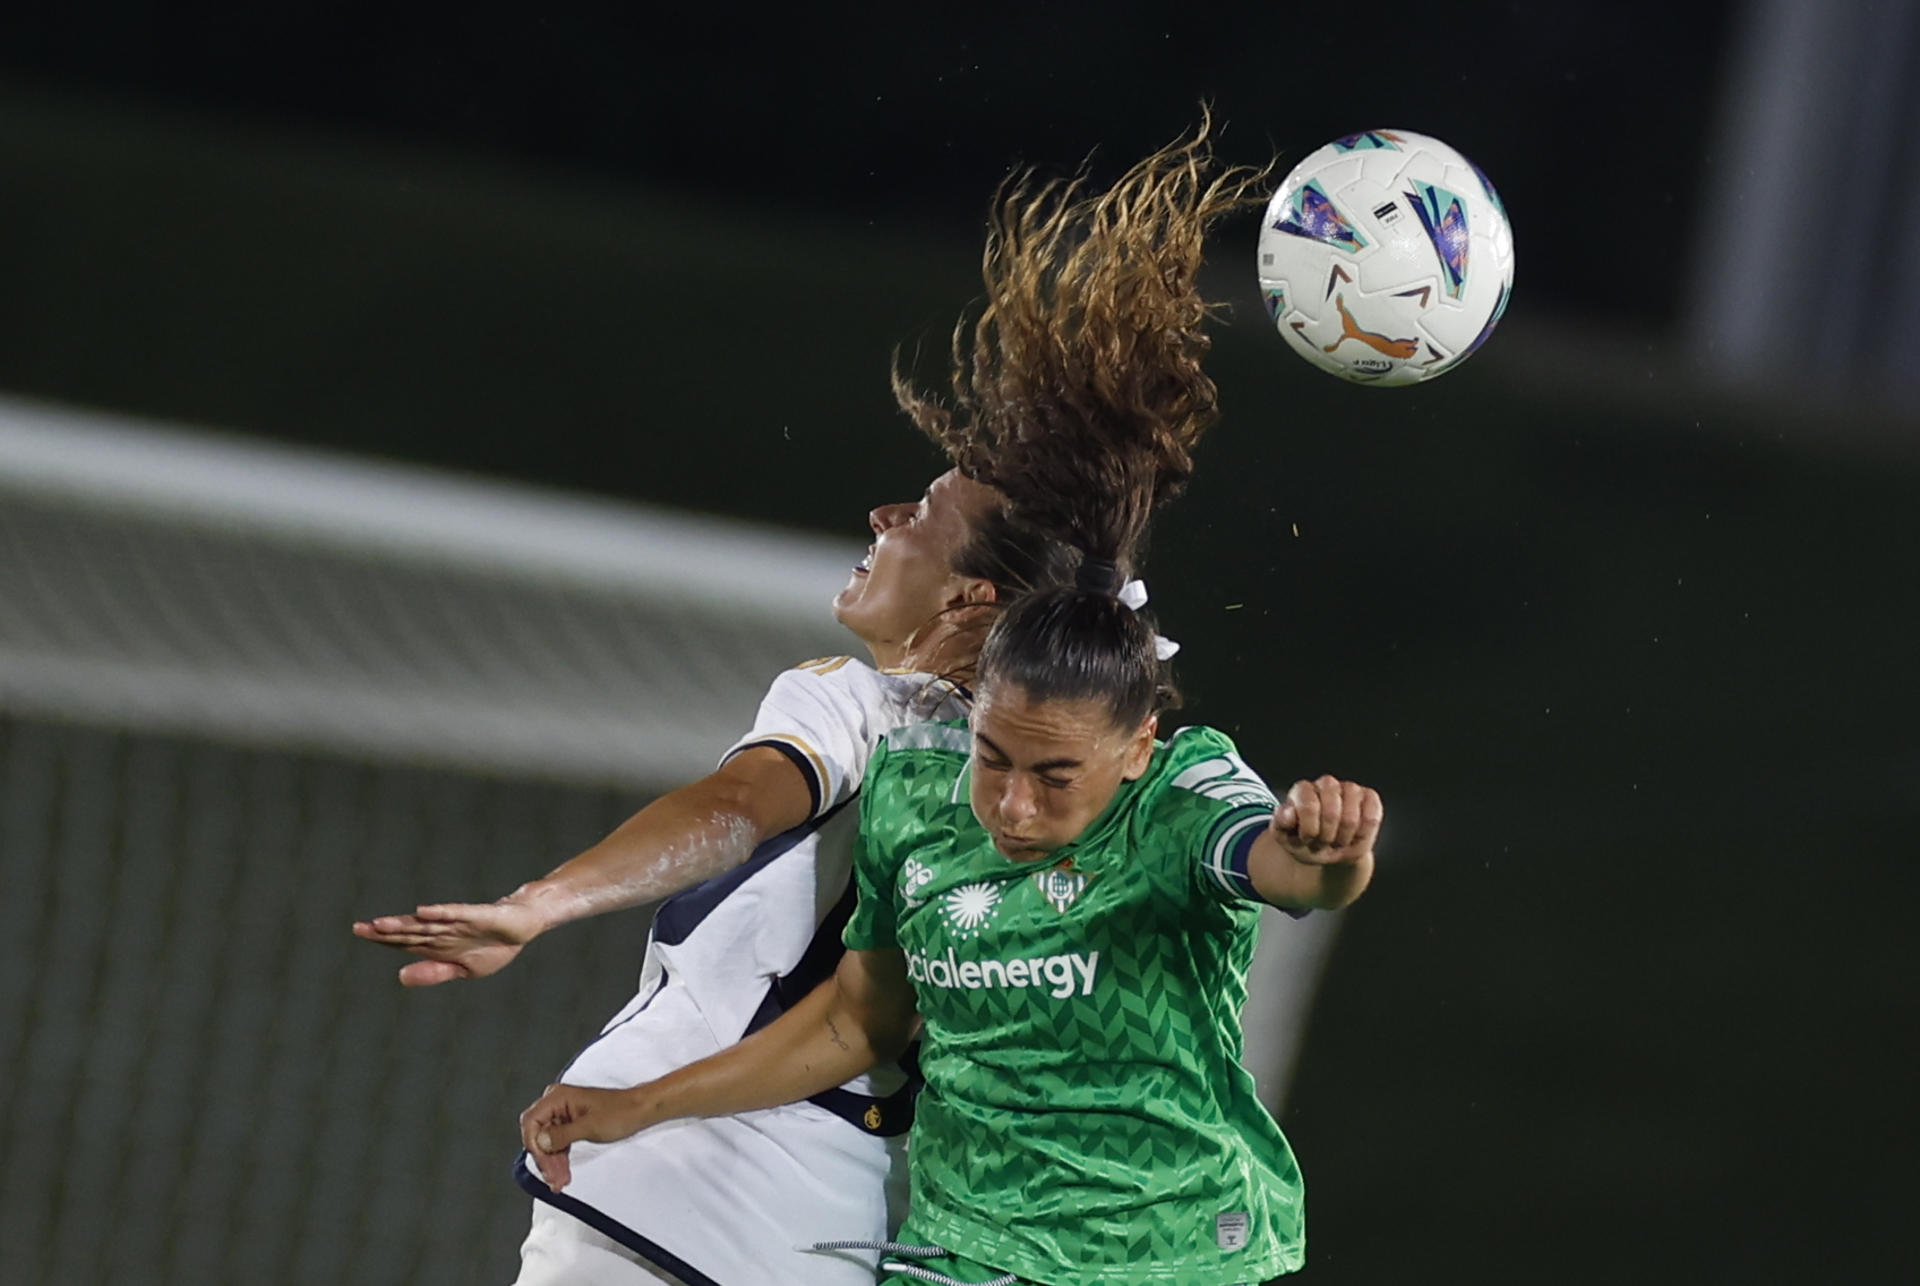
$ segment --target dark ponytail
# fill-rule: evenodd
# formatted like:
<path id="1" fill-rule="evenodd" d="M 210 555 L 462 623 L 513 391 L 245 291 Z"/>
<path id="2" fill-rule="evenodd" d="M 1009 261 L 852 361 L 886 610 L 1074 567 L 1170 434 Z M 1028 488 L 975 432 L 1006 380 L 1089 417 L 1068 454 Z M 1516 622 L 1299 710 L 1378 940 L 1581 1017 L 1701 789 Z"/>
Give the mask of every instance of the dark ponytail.
<path id="1" fill-rule="evenodd" d="M 996 618 L 977 663 L 978 685 L 983 693 L 1002 687 L 1018 688 L 1031 701 L 1090 701 L 1111 712 L 1112 727 L 1132 729 L 1151 716 L 1179 704 L 1165 661 L 1159 660 L 1154 622 L 1146 613 L 1129 607 L 1113 594 L 1085 587 L 1054 588 L 1027 595 Z"/>

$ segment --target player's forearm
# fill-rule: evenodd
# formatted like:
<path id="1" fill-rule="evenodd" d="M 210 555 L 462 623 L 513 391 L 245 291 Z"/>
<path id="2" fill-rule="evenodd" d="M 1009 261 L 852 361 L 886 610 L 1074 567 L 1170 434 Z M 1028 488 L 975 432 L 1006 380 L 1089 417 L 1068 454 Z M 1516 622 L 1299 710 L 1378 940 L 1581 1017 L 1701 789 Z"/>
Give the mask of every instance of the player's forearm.
<path id="1" fill-rule="evenodd" d="M 677 790 L 642 809 L 604 839 L 541 878 L 524 885 L 509 897 L 537 911 L 541 932 L 578 919 L 652 903 L 740 865 L 763 839 L 762 828 L 737 793 L 708 779 Z"/>
<path id="2" fill-rule="evenodd" d="M 728 1049 L 629 1091 L 640 1118 L 647 1125 L 689 1117 L 723 1116 L 796 1102 L 840 1085 L 882 1062 L 897 1058 L 906 1048 L 909 1027 L 882 1024 L 847 1001 L 836 979 L 829 979 L 782 1017 Z"/>
<path id="3" fill-rule="evenodd" d="M 1374 863 L 1372 854 L 1368 853 L 1354 861 L 1315 866 L 1310 869 L 1314 878 L 1309 901 L 1304 904 L 1312 909 L 1336 910 L 1352 904 L 1363 894 L 1371 879 Z"/>
<path id="4" fill-rule="evenodd" d="M 1260 898 L 1279 907 L 1306 910 L 1337 910 L 1359 899 L 1371 880 L 1375 859 L 1370 851 L 1351 860 L 1330 862 L 1306 861 L 1290 853 L 1269 834 L 1257 842 L 1249 860 L 1249 875 Z"/>

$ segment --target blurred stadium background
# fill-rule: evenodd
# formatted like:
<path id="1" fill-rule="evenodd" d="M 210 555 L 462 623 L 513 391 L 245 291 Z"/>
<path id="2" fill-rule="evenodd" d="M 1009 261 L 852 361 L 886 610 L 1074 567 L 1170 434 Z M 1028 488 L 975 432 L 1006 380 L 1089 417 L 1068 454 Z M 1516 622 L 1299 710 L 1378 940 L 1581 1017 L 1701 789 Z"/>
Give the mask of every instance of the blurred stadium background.
<path id="1" fill-rule="evenodd" d="M 938 356 L 972 276 L 984 196 L 1011 162 L 1116 167 L 1217 104 L 1233 159 L 1295 158 L 1343 130 L 1399 123 L 1455 142 L 1497 181 L 1517 227 L 1517 298 L 1489 347 L 1431 389 L 1358 391 L 1309 371 L 1263 331 L 1248 226 L 1221 230 L 1213 288 L 1237 305 L 1213 364 L 1227 409 L 1191 493 L 1160 525 L 1150 576 L 1199 720 L 1224 724 L 1273 777 L 1336 771 L 1380 785 L 1392 807 L 1381 881 L 1342 923 L 1294 1060 L 1292 1012 L 1260 998 L 1257 1053 L 1310 1178 L 1312 1282 L 1909 1281 L 1916 1015 L 1911 919 L 1920 770 L 1913 671 L 1920 474 L 1920 2 L 1488 5 L 1397 12 L 1390 36 L 1354 16 L 1116 6 L 847 23 L 799 12 L 709 32 L 682 15 L 277 10 L 178 12 L 109 1 L 0 18 L 0 1176 L 0 1279 L 10 1283 L 505 1282 L 525 1209 L 506 1177 L 514 1113 L 628 991 L 646 926 L 634 915 L 558 933 L 489 983 L 403 994 L 390 957 L 347 936 L 350 919 L 432 898 L 496 896 L 569 854 L 718 751 L 780 665 L 846 646 L 822 610 L 872 503 L 916 494 L 934 461 L 893 413 L 883 377 L 892 344 Z"/>

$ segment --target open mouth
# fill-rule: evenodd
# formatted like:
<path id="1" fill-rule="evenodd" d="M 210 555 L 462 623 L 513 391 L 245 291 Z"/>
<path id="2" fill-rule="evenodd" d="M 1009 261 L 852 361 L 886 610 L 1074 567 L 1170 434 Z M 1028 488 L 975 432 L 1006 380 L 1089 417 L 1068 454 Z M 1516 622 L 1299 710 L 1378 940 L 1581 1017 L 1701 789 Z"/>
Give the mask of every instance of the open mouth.
<path id="1" fill-rule="evenodd" d="M 873 550 L 871 546 L 864 558 L 854 565 L 853 570 L 856 574 L 866 574 L 870 572 L 873 555 Z"/>

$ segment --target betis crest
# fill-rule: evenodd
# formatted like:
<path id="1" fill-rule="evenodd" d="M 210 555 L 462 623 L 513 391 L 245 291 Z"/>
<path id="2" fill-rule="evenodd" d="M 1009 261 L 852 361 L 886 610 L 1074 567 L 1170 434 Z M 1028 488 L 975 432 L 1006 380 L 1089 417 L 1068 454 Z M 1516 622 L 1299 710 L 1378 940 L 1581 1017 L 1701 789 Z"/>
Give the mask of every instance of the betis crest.
<path id="1" fill-rule="evenodd" d="M 1033 875 L 1031 879 L 1047 901 L 1062 913 L 1067 912 L 1096 877 L 1097 875 L 1075 870 L 1070 856 L 1053 867 Z"/>

